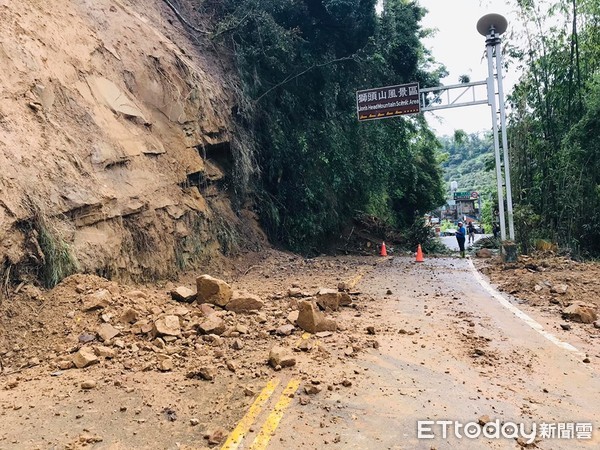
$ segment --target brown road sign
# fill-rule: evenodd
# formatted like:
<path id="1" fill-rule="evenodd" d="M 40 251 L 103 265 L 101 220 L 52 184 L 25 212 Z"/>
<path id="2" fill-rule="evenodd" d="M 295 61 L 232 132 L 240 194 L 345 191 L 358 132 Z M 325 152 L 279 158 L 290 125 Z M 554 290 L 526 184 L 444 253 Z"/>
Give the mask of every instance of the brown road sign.
<path id="1" fill-rule="evenodd" d="M 356 94 L 358 118 L 359 121 L 371 120 L 388 118 L 402 115 L 420 113 L 419 88 L 418 82 L 401 85 L 384 87 L 359 91 Z"/>

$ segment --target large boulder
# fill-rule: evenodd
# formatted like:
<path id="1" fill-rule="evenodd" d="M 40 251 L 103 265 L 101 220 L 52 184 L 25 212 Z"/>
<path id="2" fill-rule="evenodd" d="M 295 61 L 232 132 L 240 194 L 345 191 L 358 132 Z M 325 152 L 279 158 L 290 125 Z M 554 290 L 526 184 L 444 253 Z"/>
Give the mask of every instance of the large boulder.
<path id="1" fill-rule="evenodd" d="M 201 275 L 196 279 L 197 289 L 197 299 L 199 303 L 210 303 L 221 307 L 225 307 L 231 299 L 232 295 L 232 289 L 225 281 L 215 278 L 209 275 Z"/>
<path id="2" fill-rule="evenodd" d="M 572 321 L 590 324 L 597 320 L 598 318 L 596 311 L 590 307 L 578 304 L 573 304 L 563 310 L 563 318 L 572 320 Z"/>
<path id="3" fill-rule="evenodd" d="M 300 301 L 298 305 L 299 309 L 299 313 L 297 321 L 298 326 L 309 333 L 315 333 L 323 331 L 337 331 L 337 326 L 334 320 L 326 318 L 318 309 L 317 305 L 312 301 Z"/>
<path id="4" fill-rule="evenodd" d="M 247 292 L 241 291 L 233 291 L 230 301 L 226 304 L 225 308 L 230 311 L 238 313 L 259 310 L 264 307 L 264 304 L 258 296 Z"/>

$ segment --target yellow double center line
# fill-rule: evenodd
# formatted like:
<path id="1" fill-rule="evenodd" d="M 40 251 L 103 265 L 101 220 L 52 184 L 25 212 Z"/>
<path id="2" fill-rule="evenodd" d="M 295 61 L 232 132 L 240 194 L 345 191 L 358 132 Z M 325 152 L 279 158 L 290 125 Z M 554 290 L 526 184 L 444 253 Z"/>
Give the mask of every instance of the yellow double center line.
<path id="1" fill-rule="evenodd" d="M 232 450 L 237 449 L 250 429 L 252 425 L 277 387 L 280 381 L 279 379 L 271 379 L 253 403 L 246 414 L 231 433 L 221 448 L 221 450 Z M 284 411 L 292 401 L 293 395 L 299 387 L 300 381 L 293 378 L 287 385 L 262 427 L 249 449 L 252 450 L 265 450 L 283 415 Z"/>

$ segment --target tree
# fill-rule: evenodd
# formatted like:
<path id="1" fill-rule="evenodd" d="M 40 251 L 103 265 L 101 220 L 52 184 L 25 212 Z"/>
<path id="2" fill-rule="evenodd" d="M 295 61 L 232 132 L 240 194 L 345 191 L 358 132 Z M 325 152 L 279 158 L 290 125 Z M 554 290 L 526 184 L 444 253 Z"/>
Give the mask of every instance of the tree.
<path id="1" fill-rule="evenodd" d="M 261 173 L 256 191 L 257 203 L 264 226 L 271 238 L 296 250 L 309 251 L 320 248 L 321 242 L 336 234 L 359 211 L 375 211 L 395 225 L 410 226 L 418 211 L 424 212 L 442 203 L 441 173 L 435 159 L 435 150 L 438 144 L 422 117 L 403 118 L 365 123 L 357 122 L 355 93 L 358 89 L 417 81 L 423 86 L 436 85 L 443 68 L 436 66 L 420 42 L 424 33 L 419 22 L 425 12 L 414 3 L 401 0 L 387 0 L 381 17 L 375 14 L 375 0 L 225 0 L 213 3 L 213 12 L 221 22 L 219 38 L 232 49 L 241 84 L 244 109 L 239 112 L 257 142 L 257 159 Z"/>

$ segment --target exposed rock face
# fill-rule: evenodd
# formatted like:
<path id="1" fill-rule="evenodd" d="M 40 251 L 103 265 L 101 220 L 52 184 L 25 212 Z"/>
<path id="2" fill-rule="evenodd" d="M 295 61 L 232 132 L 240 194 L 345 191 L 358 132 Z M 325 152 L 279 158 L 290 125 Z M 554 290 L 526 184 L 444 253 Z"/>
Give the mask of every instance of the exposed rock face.
<path id="1" fill-rule="evenodd" d="M 57 240 L 63 240 L 80 270 L 145 278 L 168 276 L 181 268 L 220 251 L 213 220 L 217 215 L 241 229 L 226 194 L 219 191 L 215 183 L 227 175 L 212 152 L 230 158 L 232 99 L 214 55 L 204 51 L 200 57 L 197 48 L 181 30 L 165 3 L 157 0 L 121 5 L 116 9 L 110 0 L 75 2 L 64 0 L 45 2 L 26 0 L 2 3 L 2 22 L 13 25 L 0 28 L 0 63 L 6 76 L 1 77 L 0 134 L 0 159 L 3 175 L 0 185 L 0 230 L 5 237 L 0 256 L 18 270 L 20 265 L 44 265 L 44 250 L 39 241 L 40 231 L 50 232 Z M 262 238 L 257 232 L 248 238 L 255 242 Z M 19 27 L 20 40 L 15 39 L 15 26 Z"/>

